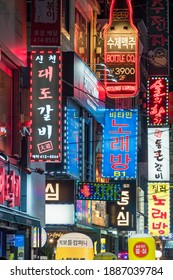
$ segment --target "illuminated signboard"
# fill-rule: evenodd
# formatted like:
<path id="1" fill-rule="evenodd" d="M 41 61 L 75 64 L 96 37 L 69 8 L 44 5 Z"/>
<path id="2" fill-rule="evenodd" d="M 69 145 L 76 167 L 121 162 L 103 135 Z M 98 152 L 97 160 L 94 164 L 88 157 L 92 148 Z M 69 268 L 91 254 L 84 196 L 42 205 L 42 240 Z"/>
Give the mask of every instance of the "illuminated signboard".
<path id="1" fill-rule="evenodd" d="M 103 227 L 108 227 L 108 222 L 106 208 L 106 203 L 108 202 L 104 201 L 94 201 L 93 199 L 92 204 L 92 209 L 91 213 L 92 217 L 92 224 L 95 225 Z"/>
<path id="2" fill-rule="evenodd" d="M 92 213 L 91 215 L 92 209 L 92 201 L 90 200 L 77 200 L 76 198 L 76 209 L 75 207 L 76 221 L 77 223 L 87 225 L 91 225 L 91 217 Z"/>
<path id="3" fill-rule="evenodd" d="M 136 180 L 119 180 L 118 183 L 120 183 L 122 187 L 120 200 L 115 201 L 113 202 L 111 201 L 107 202 L 108 206 L 108 210 L 107 212 L 109 219 L 109 227 L 117 228 L 118 229 L 128 231 L 132 231 L 136 230 Z"/>
<path id="4" fill-rule="evenodd" d="M 61 162 L 61 56 L 59 51 L 31 51 L 31 85 L 30 89 L 31 93 L 30 98 L 30 104 L 31 112 L 30 110 L 31 122 L 30 150 L 30 155 L 31 161 L 54 161 Z"/>
<path id="5" fill-rule="evenodd" d="M 79 182 L 78 184 L 77 191 L 76 195 L 77 199 L 82 200 L 101 200 L 110 201 L 119 199 L 120 197 L 121 184 L 113 183 L 108 183 L 90 182 Z"/>
<path id="6" fill-rule="evenodd" d="M 170 188 L 169 183 L 149 183 L 148 186 L 148 218 L 149 226 L 148 224 L 149 229 L 149 233 L 155 236 L 168 236 L 170 232 Z"/>
<path id="7" fill-rule="evenodd" d="M 114 79 L 111 80 L 106 77 L 105 80 L 105 85 L 108 97 L 111 98 L 118 98 L 133 97 L 137 95 L 139 90 L 139 69 L 138 46 L 138 32 L 137 28 L 133 25 L 132 10 L 131 1 L 129 0 L 123 1 L 127 4 L 118 6 L 117 0 L 113 0 L 110 9 L 110 13 L 109 24 L 105 27 L 104 32 L 104 62 L 108 69 L 110 69 L 110 73 Z"/>
<path id="8" fill-rule="evenodd" d="M 147 110 L 148 116 L 147 121 L 148 125 L 155 125 L 159 126 L 168 125 L 168 97 L 169 85 L 169 81 L 167 77 L 151 77 L 148 79 L 147 90 Z"/>
<path id="9" fill-rule="evenodd" d="M 7 174 L 5 174 L 5 168 L 2 166 L 0 166 L 0 204 L 4 204 L 5 200 L 7 202 L 7 206 L 11 208 L 15 207 L 16 206 L 20 206 L 20 194 L 21 180 L 20 176 L 16 175 L 14 171 L 11 171 Z"/>
<path id="10" fill-rule="evenodd" d="M 148 180 L 151 181 L 169 181 L 170 179 L 170 162 L 169 141 L 169 128 L 162 127 L 151 127 L 153 128 L 148 128 Z"/>
<path id="11" fill-rule="evenodd" d="M 66 123 L 67 129 L 65 142 L 67 147 L 67 173 L 74 177 L 79 178 L 80 176 L 80 163 L 79 165 L 80 160 L 80 156 L 82 153 L 81 149 L 82 149 L 81 145 L 82 131 L 80 114 L 80 110 L 78 106 L 77 106 L 73 103 L 69 101 L 66 112 L 67 116 L 67 121 Z"/>
<path id="12" fill-rule="evenodd" d="M 136 178 L 136 173 L 137 151 L 137 130 L 138 114 L 137 110 L 131 110 L 127 111 L 123 110 L 110 110 L 105 110 L 105 123 L 103 135 L 103 150 L 102 173 L 102 177 L 117 178 Z"/>
<path id="13" fill-rule="evenodd" d="M 31 3 L 31 10 L 32 8 L 31 17 L 31 46 L 60 46 L 61 42 L 60 43 L 61 15 L 61 1 L 59 0 L 55 0 L 51 1 L 47 0 L 42 1 L 38 0 L 32 0 Z"/>
<path id="14" fill-rule="evenodd" d="M 148 45 L 148 60 L 147 58 L 148 65 L 147 70 L 149 75 L 169 75 L 169 19 L 169 1 L 164 1 L 148 0 L 146 1 L 147 7 L 147 12 L 146 10 L 147 19 L 147 23 Z"/>
<path id="15" fill-rule="evenodd" d="M 51 225 L 70 225 L 74 224 L 74 217 L 75 215 L 74 204 L 46 204 L 45 207 L 45 223 Z"/>
<path id="16" fill-rule="evenodd" d="M 59 180 L 61 181 L 55 180 L 46 180 L 45 197 L 45 198 L 46 203 L 57 203 L 61 204 L 63 203 L 70 204 L 74 203 L 74 180 Z"/>
<path id="17" fill-rule="evenodd" d="M 93 243 L 91 239 L 86 235 L 81 233 L 71 232 L 73 233 L 69 233 L 65 234 L 58 239 L 55 259 L 58 260 L 93 260 L 94 256 L 94 252 Z"/>

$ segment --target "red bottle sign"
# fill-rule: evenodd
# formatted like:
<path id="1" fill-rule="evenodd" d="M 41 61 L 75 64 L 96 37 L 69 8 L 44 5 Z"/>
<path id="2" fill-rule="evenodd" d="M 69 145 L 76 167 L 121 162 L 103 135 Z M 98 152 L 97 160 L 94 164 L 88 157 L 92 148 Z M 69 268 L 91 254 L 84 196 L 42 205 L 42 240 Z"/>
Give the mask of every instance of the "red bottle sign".
<path id="1" fill-rule="evenodd" d="M 108 98 L 124 98 L 133 97 L 137 95 L 139 90 L 139 75 L 138 42 L 138 31 L 133 22 L 131 1 L 129 0 L 120 1 L 116 0 L 112 0 L 110 8 L 110 13 L 109 22 L 104 30 L 104 63 L 108 69 L 105 69 L 105 79 L 104 81 L 107 92 Z M 107 70 L 109 70 L 109 75 L 107 75 Z"/>

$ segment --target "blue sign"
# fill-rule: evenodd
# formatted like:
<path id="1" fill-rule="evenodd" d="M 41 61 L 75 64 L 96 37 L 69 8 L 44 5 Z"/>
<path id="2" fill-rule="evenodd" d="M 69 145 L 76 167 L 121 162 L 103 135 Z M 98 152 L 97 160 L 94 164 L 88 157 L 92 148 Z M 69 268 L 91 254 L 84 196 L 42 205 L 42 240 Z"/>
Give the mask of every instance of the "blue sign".
<path id="1" fill-rule="evenodd" d="M 24 235 L 15 235 L 15 247 L 23 247 L 24 245 Z"/>
<path id="2" fill-rule="evenodd" d="M 121 179 L 130 178 L 128 179 L 136 178 L 137 149 L 137 134 L 138 114 L 138 110 L 114 110 L 110 109 L 105 111 L 105 121 L 103 137 L 103 151 L 102 172 L 102 176 L 104 177 Z"/>
<path id="3" fill-rule="evenodd" d="M 79 170 L 79 152 L 81 143 L 80 138 L 81 131 L 80 124 L 80 113 L 79 109 L 76 105 L 71 102 L 70 102 L 67 107 L 67 173 L 77 178 L 79 178 L 80 175 Z"/>

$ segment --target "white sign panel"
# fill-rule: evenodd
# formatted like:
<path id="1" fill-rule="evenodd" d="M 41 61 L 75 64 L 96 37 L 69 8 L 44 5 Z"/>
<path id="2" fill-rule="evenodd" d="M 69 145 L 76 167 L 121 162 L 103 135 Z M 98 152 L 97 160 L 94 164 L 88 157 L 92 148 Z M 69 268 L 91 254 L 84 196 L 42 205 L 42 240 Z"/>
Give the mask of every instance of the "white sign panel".
<path id="1" fill-rule="evenodd" d="M 170 179 L 170 158 L 169 153 L 170 155 L 169 148 L 169 128 L 165 127 L 151 127 L 153 128 L 148 128 L 148 181 L 169 181 Z"/>
<path id="2" fill-rule="evenodd" d="M 67 225 L 73 225 L 74 223 L 74 204 L 46 204 L 45 207 L 45 214 L 46 224 Z"/>

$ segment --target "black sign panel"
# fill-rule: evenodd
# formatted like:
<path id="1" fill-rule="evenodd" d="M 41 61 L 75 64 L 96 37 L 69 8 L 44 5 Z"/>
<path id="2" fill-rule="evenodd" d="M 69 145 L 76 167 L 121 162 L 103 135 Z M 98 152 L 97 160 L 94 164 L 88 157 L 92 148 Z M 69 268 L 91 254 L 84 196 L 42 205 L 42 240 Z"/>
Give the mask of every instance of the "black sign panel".
<path id="1" fill-rule="evenodd" d="M 30 103 L 31 110 L 30 114 L 32 123 L 31 124 L 30 151 L 30 155 L 31 161 L 55 161 L 60 162 L 61 160 L 61 94 L 61 56 L 59 51 L 51 51 L 32 51 L 31 56 L 31 89 L 30 87 L 31 94 Z"/>
<path id="2" fill-rule="evenodd" d="M 113 202 L 108 202 L 109 225 L 109 227 L 117 228 L 117 229 L 125 231 L 135 231 L 136 229 L 136 181 L 134 180 L 124 180 L 120 182 L 122 182 L 121 199 L 117 201 Z"/>
<path id="3" fill-rule="evenodd" d="M 61 203 L 69 204 L 73 204 L 74 202 L 74 180 L 63 180 L 59 181 L 55 180 L 48 180 L 46 181 L 45 196 L 46 204 L 51 203 L 55 204 L 58 203 L 63 204 Z"/>
<path id="4" fill-rule="evenodd" d="M 148 26 L 147 24 L 148 38 L 148 71 L 149 75 L 168 75 L 169 71 L 168 64 L 168 47 L 169 49 L 168 40 L 168 35 L 169 37 L 168 28 L 168 5 L 169 5 L 168 1 L 164 0 L 157 1 L 153 0 L 148 0 L 147 3 L 148 7 L 147 12 Z"/>

